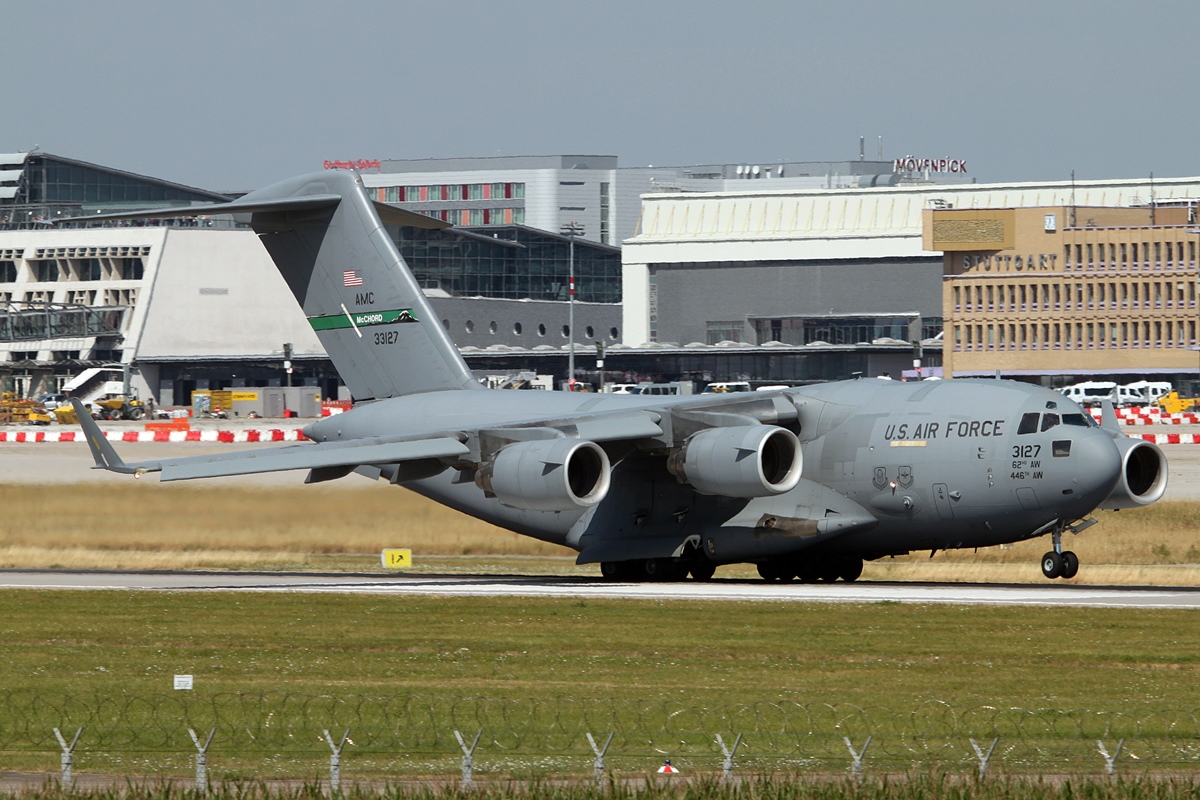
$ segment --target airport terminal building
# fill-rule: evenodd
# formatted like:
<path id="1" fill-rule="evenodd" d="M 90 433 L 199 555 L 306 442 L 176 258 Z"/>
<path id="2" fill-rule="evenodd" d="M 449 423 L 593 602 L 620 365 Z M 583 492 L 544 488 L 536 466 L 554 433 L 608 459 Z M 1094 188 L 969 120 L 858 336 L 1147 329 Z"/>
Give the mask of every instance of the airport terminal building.
<path id="1" fill-rule="evenodd" d="M 757 170 L 741 165 L 643 170 L 618 168 L 615 157 L 552 156 L 521 159 L 467 159 L 369 164 L 362 181 L 375 198 L 455 223 L 450 229 L 388 228 L 442 321 L 477 374 L 543 373 L 565 381 L 572 332 L 579 380 L 601 383 L 593 358 L 604 348 L 606 382 L 747 380 L 759 384 L 794 383 L 883 374 L 927 377 L 941 373 L 944 346 L 947 374 L 995 374 L 1050 382 L 1059 374 L 1106 369 L 1115 355 L 1158 375 L 1195 369 L 1195 262 L 1190 201 L 1200 196 L 1200 178 L 976 185 L 929 182 L 879 161 L 795 163 Z M 186 404 L 192 390 L 284 385 L 317 386 L 328 399 L 346 394 L 329 360 L 254 233 L 227 218 L 205 216 L 122 225 L 50 227 L 49 222 L 106 210 L 201 204 L 229 199 L 226 195 L 42 153 L 0 155 L 0 381 L 22 394 L 53 390 L 88 366 L 131 366 L 139 392 L 165 405 Z M 1053 254 L 1061 305 L 1072 291 L 1072 319 L 1034 318 L 1056 303 L 1047 272 L 1032 289 L 1028 254 Z M 574 332 L 568 329 L 568 275 L 573 267 L 577 290 Z M 1147 238 L 1139 231 L 1154 226 L 1175 228 Z M 1163 270 L 1148 278 L 1120 270 Z M 294 371 L 283 369 L 288 344 Z M 1056 231 L 1040 229 L 1055 214 Z M 561 229 L 577 221 L 584 231 Z"/>
<path id="2" fill-rule="evenodd" d="M 231 197 L 44 153 L 0 156 L 0 313 L 0 377 L 7 388 L 23 395 L 54 390 L 89 366 L 132 366 L 138 393 L 165 405 L 186 404 L 192 390 L 284 385 L 287 381 L 319 387 L 328 399 L 345 394 L 323 349 L 254 232 L 226 217 L 207 217 L 199 207 L 195 218 L 87 226 L 53 227 L 51 222 L 98 212 L 219 202 Z M 392 233 L 446 328 L 480 370 L 496 358 L 507 371 L 511 352 L 533 352 L 564 372 L 566 363 L 568 274 L 573 261 L 577 282 L 576 329 L 589 340 L 614 344 L 620 338 L 620 249 L 516 224 L 488 227 L 486 232 L 459 228 L 442 231 L 391 227 Z M 291 347 L 293 372 L 284 372 L 285 344 Z"/>
<path id="3" fill-rule="evenodd" d="M 1165 200 L 1157 187 L 1153 205 L 1135 188 L 1114 198 L 1114 206 L 1052 205 L 1029 208 L 934 209 L 926 212 L 926 246 L 944 252 L 943 304 L 947 312 L 944 357 L 947 370 L 958 377 L 1000 375 L 1060 386 L 1101 375 L 1126 381 L 1200 376 L 1197 291 L 1200 232 L 1197 228 L 1198 199 Z M 1184 183 L 1183 193 L 1197 199 L 1200 185 Z"/>
<path id="4" fill-rule="evenodd" d="M 965 308 L 951 287 L 962 264 L 954 268 L 944 250 L 974 258 L 1011 252 L 1060 253 L 1056 269 L 1074 269 L 1081 252 L 1095 264 L 1099 251 L 1083 240 L 1097 233 L 1075 232 L 1070 258 L 1064 255 L 1068 242 L 1030 241 L 1021 226 L 1010 223 L 1000 241 L 954 240 L 927 234 L 927 215 L 932 214 L 941 230 L 949 230 L 943 218 L 970 215 L 974 209 L 1027 209 L 1040 226 L 1045 205 L 1122 210 L 1140 206 L 1144 225 L 1155 208 L 1183 204 L 1200 196 L 1200 178 L 950 185 L 915 184 L 866 189 L 647 194 L 637 234 L 625 243 L 623 254 L 623 327 L 628 340 L 730 342 L 759 347 L 775 343 L 823 355 L 843 349 L 847 372 L 869 352 L 868 344 L 922 341 L 925 358 L 941 356 L 947 317 L 955 322 L 950 335 L 955 347 L 967 347 L 949 371 L 992 375 L 997 368 L 1031 380 L 1044 373 L 1016 368 L 1030 353 L 1010 350 L 1010 360 L 993 360 L 1003 352 L 996 345 L 979 350 L 979 331 L 957 327 Z M 1102 368 L 1096 358 L 1073 346 L 1068 354 L 1077 372 Z M 1158 247 L 1163 256 L 1170 250 L 1179 265 L 1182 232 L 1176 230 Z M 1099 209 L 1078 218 L 1081 227 L 1106 225 Z M 969 312 L 977 316 L 996 312 L 996 306 L 973 303 Z M 1105 235 L 1105 253 L 1120 246 L 1112 234 Z M 975 281 L 997 280 L 974 270 Z"/>

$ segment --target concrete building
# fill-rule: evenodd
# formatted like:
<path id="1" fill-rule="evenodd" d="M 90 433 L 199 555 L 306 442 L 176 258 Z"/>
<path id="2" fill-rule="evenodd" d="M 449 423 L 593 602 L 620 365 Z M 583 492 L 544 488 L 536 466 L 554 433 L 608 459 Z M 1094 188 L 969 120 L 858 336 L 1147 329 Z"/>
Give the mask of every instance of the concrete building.
<path id="1" fill-rule="evenodd" d="M 581 238 L 615 246 L 633 235 L 641 209 L 641 196 L 653 192 L 720 192 L 753 184 L 781 189 L 823 189 L 896 184 L 905 181 L 938 179 L 897 169 L 897 161 L 849 161 L 786 162 L 763 165 L 748 163 L 652 167 L 619 167 L 617 155 L 552 155 L 341 162 L 326 161 L 326 168 L 358 168 L 366 186 L 376 191 L 375 199 L 424 213 L 463 227 L 520 224 L 547 231 L 559 232 L 566 224 L 577 223 L 583 227 Z"/>
<path id="2" fill-rule="evenodd" d="M 460 223 L 446 232 L 392 228 L 400 250 L 471 366 L 481 372 L 535 371 L 566 379 L 567 279 L 573 240 L 578 298 L 574 336 L 579 377 L 597 384 L 595 345 L 606 347 L 606 381 L 664 380 L 798 382 L 901 372 L 913 366 L 913 342 L 923 343 L 922 376 L 941 367 L 944 318 L 950 317 L 956 369 L 977 373 L 1020 369 L 1015 360 L 1033 351 L 974 348 L 986 335 L 966 294 L 987 285 L 988 277 L 942 258 L 1003 256 L 1054 252 L 1062 264 L 1083 263 L 1090 245 L 1117 248 L 1104 263 L 1133 259 L 1134 235 L 1090 233 L 1085 220 L 1062 228 L 1052 251 L 1033 250 L 1038 219 L 1076 209 L 1156 207 L 1200 197 L 1200 178 L 979 185 L 936 184 L 893 162 L 830 162 L 640 169 L 617 168 L 615 157 L 550 156 L 367 164 L 363 180 L 379 199 Z M 292 346 L 293 383 L 318 387 L 328 398 L 343 394 L 335 372 L 255 235 L 226 218 L 197 217 L 167 225 L 48 228 L 44 222 L 99 210 L 209 202 L 226 196 L 46 154 L 17 154 L 0 166 L 0 381 L 23 393 L 54 389 L 86 367 L 113 364 L 133 367 L 139 392 L 165 404 L 186 403 L 191 390 L 282 385 L 285 342 Z M 933 238 L 928 215 L 996 207 L 1014 211 L 1003 240 Z M 1120 340 L 1185 342 L 1160 368 L 1170 371 L 1195 337 L 1179 304 L 1160 320 L 1114 319 Z M 1016 317 L 993 329 L 992 342 L 1070 340 L 1072 354 L 1088 353 L 1074 342 L 1100 340 L 1101 320 L 1071 319 L 1086 327 L 1054 334 Z M 1174 274 L 1159 278 L 1094 282 L 1095 302 L 1126 302 L 1166 294 Z M 1172 263 L 1192 258 L 1179 232 L 1143 243 Z M 1089 211 L 1093 229 L 1120 229 L 1125 223 Z M 559 229 L 567 221 L 581 222 L 585 234 L 572 240 Z M 963 277 L 957 302 L 951 283 Z"/>
<path id="3" fill-rule="evenodd" d="M 281 385 L 289 379 L 283 368 L 285 343 L 292 345 L 295 384 L 318 386 L 329 399 L 342 394 L 337 374 L 255 234 L 227 217 L 198 217 L 161 224 L 51 227 L 45 222 L 83 216 L 98 211 L 221 201 L 228 197 L 48 154 L 2 156 L 0 208 L 0 382 L 23 395 L 54 390 L 86 368 L 110 365 L 132 369 L 135 390 L 166 405 L 186 404 L 192 390 Z M 457 229 L 435 232 L 390 228 L 455 342 L 479 353 L 480 359 L 515 348 L 561 351 L 565 373 L 568 312 L 566 301 L 572 242 L 560 234 L 517 225 L 491 226 L 483 233 Z M 619 250 L 580 240 L 573 245 L 580 289 L 575 318 L 578 343 L 619 340 Z"/>
<path id="4" fill-rule="evenodd" d="M 925 246 L 944 252 L 945 370 L 956 376 L 1004 375 L 1059 386 L 1085 379 L 1109 378 L 1122 380 L 1197 377 L 1200 372 L 1197 293 L 1198 200 L 1163 200 L 1156 184 L 1156 202 L 1134 207 L 1056 206 L 926 211 Z"/>
<path id="5" fill-rule="evenodd" d="M 799 349 L 838 344 L 860 353 L 898 341 L 924 341 L 927 356 L 940 357 L 943 316 L 943 254 L 925 236 L 925 212 L 931 209 L 1038 208 L 1045 206 L 1135 206 L 1200 198 L 1200 178 L 956 185 L 905 185 L 865 189 L 656 194 L 645 196 L 639 230 L 623 247 L 623 326 L 625 341 L 706 342 L 725 340 L 760 346 L 776 341 Z"/>

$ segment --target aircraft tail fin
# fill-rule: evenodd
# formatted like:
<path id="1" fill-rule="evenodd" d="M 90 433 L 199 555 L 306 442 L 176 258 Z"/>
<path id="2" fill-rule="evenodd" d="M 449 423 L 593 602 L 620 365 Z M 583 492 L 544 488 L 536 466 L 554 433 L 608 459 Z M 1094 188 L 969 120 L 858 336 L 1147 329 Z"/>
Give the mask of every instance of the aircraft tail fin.
<path id="1" fill-rule="evenodd" d="M 447 228 L 447 223 L 370 200 L 356 172 L 328 171 L 283 181 L 223 204 L 91 216 L 87 220 L 226 214 L 244 215 L 266 248 L 353 396 L 360 401 L 440 390 L 481 388 L 436 316 L 385 227 L 383 221 L 423 228 Z"/>

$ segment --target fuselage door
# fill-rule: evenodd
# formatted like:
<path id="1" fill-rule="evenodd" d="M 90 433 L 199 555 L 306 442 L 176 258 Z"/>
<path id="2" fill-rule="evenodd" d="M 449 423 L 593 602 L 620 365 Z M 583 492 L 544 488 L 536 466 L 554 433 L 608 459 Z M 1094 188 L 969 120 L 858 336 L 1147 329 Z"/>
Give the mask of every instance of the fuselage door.
<path id="1" fill-rule="evenodd" d="M 946 484 L 939 483 L 933 485 L 933 492 L 936 506 L 939 516 L 943 519 L 952 519 L 954 515 L 948 488 Z"/>

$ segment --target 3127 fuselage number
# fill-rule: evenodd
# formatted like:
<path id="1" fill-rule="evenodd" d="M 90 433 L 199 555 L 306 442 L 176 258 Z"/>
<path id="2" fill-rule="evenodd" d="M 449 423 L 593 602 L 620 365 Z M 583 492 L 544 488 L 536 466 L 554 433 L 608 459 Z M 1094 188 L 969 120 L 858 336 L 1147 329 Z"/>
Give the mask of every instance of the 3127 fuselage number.
<path id="1" fill-rule="evenodd" d="M 1012 448 L 1012 459 L 1018 459 L 1036 458 L 1040 455 L 1041 444 L 1031 444 L 1029 445 L 1014 445 Z"/>

